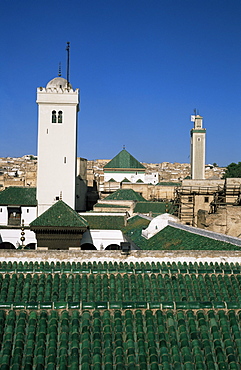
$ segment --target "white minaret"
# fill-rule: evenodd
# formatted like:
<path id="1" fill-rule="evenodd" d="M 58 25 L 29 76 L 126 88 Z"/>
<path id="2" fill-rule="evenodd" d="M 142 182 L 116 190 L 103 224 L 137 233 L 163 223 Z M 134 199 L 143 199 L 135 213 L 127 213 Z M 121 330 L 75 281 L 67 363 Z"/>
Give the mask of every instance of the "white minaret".
<path id="1" fill-rule="evenodd" d="M 203 118 L 199 115 L 196 115 L 191 118 L 194 123 L 194 127 L 191 131 L 191 178 L 194 179 L 205 179 L 205 147 L 206 135 L 206 131 L 207 130 L 202 127 L 202 122 Z"/>
<path id="2" fill-rule="evenodd" d="M 38 119 L 38 156 L 37 189 L 38 215 L 41 214 L 58 200 L 61 199 L 75 210 L 76 196 L 76 158 L 77 152 L 77 113 L 79 109 L 79 89 L 74 90 L 67 80 L 61 77 L 57 77 L 50 81 L 45 88 L 41 87 L 37 89 Z"/>

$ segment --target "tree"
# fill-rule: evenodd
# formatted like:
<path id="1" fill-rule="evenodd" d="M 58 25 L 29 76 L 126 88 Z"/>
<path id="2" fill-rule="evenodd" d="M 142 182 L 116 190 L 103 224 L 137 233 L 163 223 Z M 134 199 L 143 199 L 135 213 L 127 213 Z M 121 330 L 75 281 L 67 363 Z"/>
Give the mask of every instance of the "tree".
<path id="1" fill-rule="evenodd" d="M 232 163 L 228 165 L 225 172 L 223 176 L 223 178 L 240 178 L 241 176 L 241 162 L 236 163 Z"/>

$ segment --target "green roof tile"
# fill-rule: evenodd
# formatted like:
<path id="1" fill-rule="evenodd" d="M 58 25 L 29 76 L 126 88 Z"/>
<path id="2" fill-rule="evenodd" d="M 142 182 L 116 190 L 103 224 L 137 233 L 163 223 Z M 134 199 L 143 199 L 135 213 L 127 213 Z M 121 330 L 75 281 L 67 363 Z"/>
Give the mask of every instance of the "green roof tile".
<path id="1" fill-rule="evenodd" d="M 138 183 L 145 183 L 140 179 L 139 179 L 135 182 Z"/>
<path id="2" fill-rule="evenodd" d="M 110 169 L 115 168 L 124 169 L 145 169 L 145 166 L 143 165 L 128 152 L 124 149 L 119 153 L 109 162 L 104 166 L 104 169 Z"/>
<path id="3" fill-rule="evenodd" d="M 109 181 L 108 179 L 108 182 L 116 182 L 116 179 L 115 181 L 112 177 Z"/>
<path id="4" fill-rule="evenodd" d="M 36 194 L 36 188 L 30 187 L 10 187 L 0 192 L 0 204 L 3 205 L 9 205 L 28 206 L 35 206 L 37 205 Z"/>
<path id="5" fill-rule="evenodd" d="M 72 227 L 76 228 L 83 227 L 87 227 L 88 225 L 87 221 L 69 206 L 61 200 L 57 202 L 32 222 L 30 224 L 31 228 L 33 225 L 34 227 L 39 226 L 44 227 L 48 226 L 49 227 Z"/>
<path id="6" fill-rule="evenodd" d="M 130 182 L 130 179 L 129 181 L 126 177 L 120 182 Z"/>
<path id="7" fill-rule="evenodd" d="M 147 213 L 152 212 L 160 214 L 167 213 L 165 212 L 171 213 L 168 211 L 173 209 L 173 207 L 172 203 L 156 202 L 137 202 L 136 206 L 135 204 L 134 212 L 137 213 L 142 213 L 146 214 Z M 166 209 L 167 207 L 167 211 Z"/>
<path id="8" fill-rule="evenodd" d="M 140 249 L 145 250 L 240 250 L 240 247 L 229 243 L 216 240 L 203 236 L 202 236 L 183 230 L 169 226 L 166 227 L 149 239 L 145 239 L 141 234 L 143 229 L 146 229 L 150 221 L 143 218 L 137 216 L 138 218 L 134 217 L 128 220 L 127 226 L 122 230 L 125 235 L 135 243 Z"/>
<path id="9" fill-rule="evenodd" d="M 123 205 L 119 205 L 108 203 L 98 203 L 94 205 L 94 207 L 98 207 L 102 208 L 100 207 L 107 208 L 130 208 L 127 206 Z"/>
<path id="10" fill-rule="evenodd" d="M 139 194 L 133 190 L 131 189 L 118 189 L 117 191 L 111 194 L 104 199 L 109 200 L 126 200 L 141 201 L 145 201 L 145 199 Z"/>
<path id="11" fill-rule="evenodd" d="M 181 182 L 160 182 L 155 185 L 159 186 L 181 186 Z"/>
<path id="12" fill-rule="evenodd" d="M 125 223 L 125 217 L 123 216 L 113 216 L 107 215 L 109 216 L 103 215 L 92 215 L 87 213 L 84 217 L 87 221 L 90 229 L 110 230 L 120 230 L 124 227 Z"/>

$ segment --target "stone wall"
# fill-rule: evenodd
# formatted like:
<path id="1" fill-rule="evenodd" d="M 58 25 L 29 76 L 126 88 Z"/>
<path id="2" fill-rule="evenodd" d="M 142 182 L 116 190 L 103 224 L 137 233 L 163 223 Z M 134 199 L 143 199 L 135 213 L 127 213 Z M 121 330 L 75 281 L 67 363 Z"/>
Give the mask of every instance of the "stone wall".
<path id="1" fill-rule="evenodd" d="M 241 263 L 241 251 L 172 251 L 142 251 L 140 250 L 132 251 L 128 254 L 124 254 L 120 251 L 52 251 L 16 250 L 0 250 L 0 262 L 7 261 L 38 262 L 44 261 L 53 262 L 61 261 L 66 262 L 102 262 L 106 261 L 119 262 L 152 262 L 178 262 L 176 261 L 185 262 L 216 262 Z"/>
<path id="2" fill-rule="evenodd" d="M 198 219 L 199 217 L 198 225 L 203 228 L 207 230 L 216 232 L 221 233 L 235 237 L 241 237 L 241 206 L 220 206 L 216 213 L 210 214 L 207 212 L 199 212 Z"/>

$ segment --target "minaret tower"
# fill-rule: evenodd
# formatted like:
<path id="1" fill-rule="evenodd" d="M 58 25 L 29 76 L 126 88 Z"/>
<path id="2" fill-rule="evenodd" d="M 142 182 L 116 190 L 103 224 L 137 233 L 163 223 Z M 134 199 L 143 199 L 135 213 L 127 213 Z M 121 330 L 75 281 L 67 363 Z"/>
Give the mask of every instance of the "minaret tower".
<path id="1" fill-rule="evenodd" d="M 58 200 L 61 199 L 75 210 L 76 198 L 76 173 L 77 139 L 77 115 L 79 108 L 79 89 L 74 90 L 68 81 L 60 76 L 53 79 L 47 84 L 46 88 L 40 87 L 37 90 L 38 118 L 38 155 L 37 188 L 38 216 L 46 210 Z"/>
<path id="2" fill-rule="evenodd" d="M 194 127 L 191 131 L 191 178 L 194 179 L 205 179 L 205 148 L 206 134 L 206 130 L 202 126 L 203 117 L 199 115 L 193 115 L 195 116 L 191 116 L 191 120 L 194 121 Z"/>

